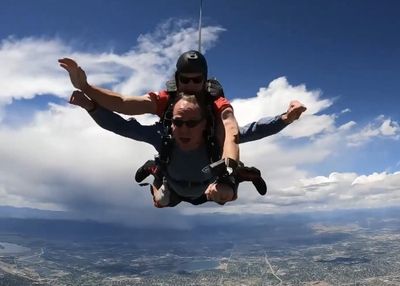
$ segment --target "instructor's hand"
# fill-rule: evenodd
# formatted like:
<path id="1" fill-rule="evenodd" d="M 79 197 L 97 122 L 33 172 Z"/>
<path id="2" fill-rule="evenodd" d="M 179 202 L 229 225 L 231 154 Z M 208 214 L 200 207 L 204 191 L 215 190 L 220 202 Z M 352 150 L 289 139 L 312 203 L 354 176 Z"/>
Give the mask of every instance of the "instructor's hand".
<path id="1" fill-rule="evenodd" d="M 68 71 L 70 78 L 71 81 L 74 87 L 83 91 L 88 84 L 87 81 L 87 77 L 83 69 L 73 60 L 69 58 L 63 58 L 58 60 L 59 63 L 61 67 Z"/>
<path id="2" fill-rule="evenodd" d="M 223 204 L 229 201 L 235 200 L 234 193 L 232 189 L 229 185 L 221 183 L 214 183 L 210 184 L 205 192 L 205 194 L 208 200 Z"/>
<path id="3" fill-rule="evenodd" d="M 282 115 L 282 119 L 286 124 L 290 124 L 294 121 L 298 119 L 304 111 L 306 111 L 307 108 L 300 102 L 296 100 L 294 100 L 290 102 L 289 107 L 286 113 Z"/>

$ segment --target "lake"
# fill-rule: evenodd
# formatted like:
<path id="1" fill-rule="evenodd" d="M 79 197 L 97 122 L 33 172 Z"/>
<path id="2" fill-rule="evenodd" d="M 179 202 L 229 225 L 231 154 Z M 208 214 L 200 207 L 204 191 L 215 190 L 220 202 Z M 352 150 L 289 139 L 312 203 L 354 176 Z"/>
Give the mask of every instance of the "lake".
<path id="1" fill-rule="evenodd" d="M 30 251 L 30 249 L 19 245 L 10 243 L 0 242 L 0 255 L 15 254 L 26 252 Z"/>

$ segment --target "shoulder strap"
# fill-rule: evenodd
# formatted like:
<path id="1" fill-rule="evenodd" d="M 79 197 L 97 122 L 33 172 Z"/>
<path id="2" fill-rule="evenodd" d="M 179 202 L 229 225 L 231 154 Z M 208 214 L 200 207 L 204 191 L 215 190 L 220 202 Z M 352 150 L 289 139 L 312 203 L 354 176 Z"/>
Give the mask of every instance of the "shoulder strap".
<path id="1" fill-rule="evenodd" d="M 160 118 L 160 122 L 162 125 L 162 129 L 160 134 L 161 136 L 161 145 L 159 153 L 155 157 L 157 165 L 159 165 L 162 171 L 165 173 L 166 167 L 170 160 L 170 155 L 172 147 L 172 142 L 173 142 L 171 133 L 171 129 L 173 108 L 173 103 L 176 96 L 176 90 L 175 81 L 168 81 L 167 84 L 167 91 L 163 91 L 168 94 L 168 99 L 165 110 L 164 110 L 163 114 Z"/>
<path id="2" fill-rule="evenodd" d="M 214 78 L 207 80 L 206 84 L 207 90 L 205 95 L 206 99 L 207 119 L 208 124 L 204 135 L 206 140 L 207 150 L 211 162 L 215 162 L 219 160 L 221 156 L 221 150 L 216 138 L 215 133 L 216 126 L 215 121 L 215 115 L 213 109 L 213 104 L 216 99 L 224 95 L 221 84 Z M 163 171 L 165 171 L 168 164 L 169 164 L 173 141 L 171 133 L 173 106 L 177 92 L 176 84 L 174 80 L 169 80 L 167 84 L 168 101 L 162 117 L 160 118 L 163 128 L 161 135 L 161 146 L 159 154 L 156 157 L 156 161 L 160 166 Z"/>
<path id="3" fill-rule="evenodd" d="M 207 96 L 206 94 L 207 102 L 207 106 L 209 117 L 212 118 L 211 123 L 212 121 L 210 128 L 208 128 L 207 141 L 207 146 L 209 155 L 212 162 L 216 162 L 221 158 L 221 154 L 222 150 L 218 143 L 215 132 L 216 130 L 216 116 L 213 104 L 218 98 L 225 97 L 224 94 L 223 88 L 220 82 L 214 77 L 207 80 L 206 84 Z"/>
<path id="4" fill-rule="evenodd" d="M 206 82 L 206 87 L 208 92 L 213 98 L 224 97 L 224 92 L 221 83 L 214 77 L 215 78 L 208 79 Z"/>
<path id="5" fill-rule="evenodd" d="M 205 133 L 205 137 L 208 155 L 210 159 L 211 162 L 215 162 L 219 160 L 221 156 L 221 152 L 215 133 L 216 128 L 215 119 L 215 114 L 213 113 L 212 106 L 208 104 L 207 109 L 208 124 Z"/>

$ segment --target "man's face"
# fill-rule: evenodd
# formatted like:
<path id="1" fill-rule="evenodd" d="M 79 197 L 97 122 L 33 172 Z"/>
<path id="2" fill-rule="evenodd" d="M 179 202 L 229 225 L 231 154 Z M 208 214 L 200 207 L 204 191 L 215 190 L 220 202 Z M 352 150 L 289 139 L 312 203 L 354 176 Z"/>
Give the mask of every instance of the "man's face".
<path id="1" fill-rule="evenodd" d="M 173 110 L 172 129 L 172 135 L 176 143 L 181 150 L 185 151 L 189 151 L 194 150 L 200 147 L 204 142 L 203 133 L 205 129 L 206 125 L 206 120 L 202 116 L 200 108 L 198 104 L 189 102 L 181 98 L 175 105 Z"/>
<path id="2" fill-rule="evenodd" d="M 204 75 L 201 73 L 179 73 L 178 77 L 179 85 L 178 83 L 179 91 L 179 92 L 183 92 L 188 94 L 192 94 L 200 92 L 203 88 L 205 80 Z"/>

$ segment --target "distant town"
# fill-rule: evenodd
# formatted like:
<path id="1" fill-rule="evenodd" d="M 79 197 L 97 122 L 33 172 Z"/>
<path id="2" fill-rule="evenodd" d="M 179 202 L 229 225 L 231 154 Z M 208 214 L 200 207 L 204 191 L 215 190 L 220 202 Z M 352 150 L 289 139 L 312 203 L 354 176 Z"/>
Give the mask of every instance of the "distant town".
<path id="1" fill-rule="evenodd" d="M 0 285 L 125 285 L 290 285 L 400 285 L 400 220 L 394 216 L 375 216 L 372 212 L 368 218 L 365 213 L 343 218 L 300 219 L 288 216 L 281 219 L 267 220 L 264 224 L 260 220 L 223 227 L 202 227 L 187 231 L 170 230 L 162 231 L 143 230 L 109 229 L 107 225 L 81 223 L 77 226 L 72 222 L 44 220 L 0 219 Z"/>

